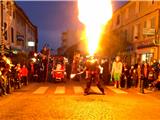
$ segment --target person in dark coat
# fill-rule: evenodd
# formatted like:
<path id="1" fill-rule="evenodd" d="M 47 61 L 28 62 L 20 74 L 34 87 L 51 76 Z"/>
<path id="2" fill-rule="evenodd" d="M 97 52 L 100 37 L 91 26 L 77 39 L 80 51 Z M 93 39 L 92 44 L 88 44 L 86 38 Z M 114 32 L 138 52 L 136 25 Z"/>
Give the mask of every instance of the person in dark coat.
<path id="1" fill-rule="evenodd" d="M 34 80 L 34 78 L 35 66 L 33 62 L 34 61 L 30 61 L 29 66 L 28 64 L 28 69 L 29 81 L 33 82 Z"/>
<path id="2" fill-rule="evenodd" d="M 102 79 L 104 83 L 104 84 L 108 85 L 110 81 L 110 75 L 109 68 L 109 64 L 108 60 L 105 60 L 104 63 L 102 63 L 103 70 Z"/>
<path id="3" fill-rule="evenodd" d="M 126 63 L 123 64 L 122 73 L 122 80 L 123 82 L 121 83 L 124 83 L 124 87 L 127 88 L 128 88 L 128 84 L 129 76 L 129 69 Z M 122 84 L 122 86 L 123 86 L 123 85 Z"/>
<path id="4" fill-rule="evenodd" d="M 44 82 L 48 81 L 48 72 L 49 58 L 49 54 L 50 54 L 49 50 L 45 45 L 41 51 L 42 62 L 44 66 L 44 74 L 43 72 L 44 77 L 43 81 L 46 81 Z"/>

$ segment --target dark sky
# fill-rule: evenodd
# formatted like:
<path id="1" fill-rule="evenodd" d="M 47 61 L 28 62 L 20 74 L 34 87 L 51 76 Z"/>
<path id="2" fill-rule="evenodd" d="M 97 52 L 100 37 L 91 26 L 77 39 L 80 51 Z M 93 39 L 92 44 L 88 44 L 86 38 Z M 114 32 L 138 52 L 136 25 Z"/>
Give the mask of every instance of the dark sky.
<path id="1" fill-rule="evenodd" d="M 56 49 L 57 48 L 60 46 L 60 41 L 61 33 L 66 30 L 69 29 L 73 29 L 82 28 L 82 26 L 79 21 L 77 17 L 78 14 L 77 9 L 77 3 L 74 1 L 32 1 L 17 1 L 18 5 L 24 10 L 32 22 L 38 27 L 39 41 L 38 49 L 40 50 L 46 42 L 47 43 L 48 43 L 50 48 Z M 113 4 L 114 9 L 116 9 L 125 3 L 121 1 L 114 1 Z"/>

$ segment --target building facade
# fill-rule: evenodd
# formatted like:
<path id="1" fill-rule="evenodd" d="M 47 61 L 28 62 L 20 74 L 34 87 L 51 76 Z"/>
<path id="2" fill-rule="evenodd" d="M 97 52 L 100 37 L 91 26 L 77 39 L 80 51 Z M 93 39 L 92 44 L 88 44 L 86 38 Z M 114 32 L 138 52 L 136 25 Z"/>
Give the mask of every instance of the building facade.
<path id="1" fill-rule="evenodd" d="M 118 33 L 118 37 L 119 39 L 123 39 L 132 43 L 132 46 L 130 46 L 130 50 L 126 52 L 121 53 L 121 55 L 124 55 L 129 56 L 131 64 L 135 64 L 135 63 L 147 61 L 147 62 L 151 62 L 153 59 L 160 60 L 160 39 L 159 41 L 160 33 L 160 2 L 152 0 L 153 1 L 130 1 L 114 12 L 109 26 L 111 31 L 114 31 Z"/>
<path id="2" fill-rule="evenodd" d="M 1 9 L 0 15 L 1 19 L 0 24 L 1 22 L 0 31 L 1 29 L 0 38 L 0 42 L 1 46 L 3 45 L 4 47 L 13 51 L 22 51 L 27 53 L 31 51 L 37 51 L 38 39 L 38 34 L 37 27 L 34 25 L 32 23 L 28 17 L 23 10 L 23 9 L 18 6 L 15 1 L 1 1 L 0 6 L 0 11 Z"/>
<path id="3" fill-rule="evenodd" d="M 68 49 L 69 48 L 74 45 L 79 44 L 79 43 L 81 40 L 81 31 L 80 30 L 76 30 L 68 29 L 67 31 L 63 32 L 62 31 L 61 38 L 61 46 L 64 50 L 64 51 Z"/>

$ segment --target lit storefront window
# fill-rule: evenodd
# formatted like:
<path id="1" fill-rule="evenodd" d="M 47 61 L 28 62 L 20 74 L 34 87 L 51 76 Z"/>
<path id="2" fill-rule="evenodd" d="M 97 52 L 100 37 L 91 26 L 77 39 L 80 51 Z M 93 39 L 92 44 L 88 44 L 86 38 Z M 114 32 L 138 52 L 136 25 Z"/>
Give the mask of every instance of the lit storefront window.
<path id="1" fill-rule="evenodd" d="M 142 54 L 142 60 L 143 62 L 146 61 L 146 54 Z"/>
<path id="2" fill-rule="evenodd" d="M 146 54 L 142 54 L 141 58 L 142 62 L 151 62 L 153 58 L 153 53 L 144 53 Z"/>

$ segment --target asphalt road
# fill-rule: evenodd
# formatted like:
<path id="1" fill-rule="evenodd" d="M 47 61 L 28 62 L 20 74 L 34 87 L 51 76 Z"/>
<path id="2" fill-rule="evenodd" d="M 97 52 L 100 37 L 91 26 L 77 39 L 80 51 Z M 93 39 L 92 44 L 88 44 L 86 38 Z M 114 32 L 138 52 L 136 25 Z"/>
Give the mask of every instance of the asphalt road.
<path id="1" fill-rule="evenodd" d="M 101 95 L 100 91 L 93 85 L 90 95 L 86 96 L 83 95 L 83 90 L 86 84 L 79 82 L 69 82 L 65 83 L 32 83 L 25 87 L 7 96 L 0 97 L 0 120 L 160 120 L 160 92 L 151 92 L 145 90 L 146 94 L 139 94 L 137 89 L 132 88 L 127 90 L 123 89 L 115 89 L 111 86 L 104 86 L 106 95 Z"/>

